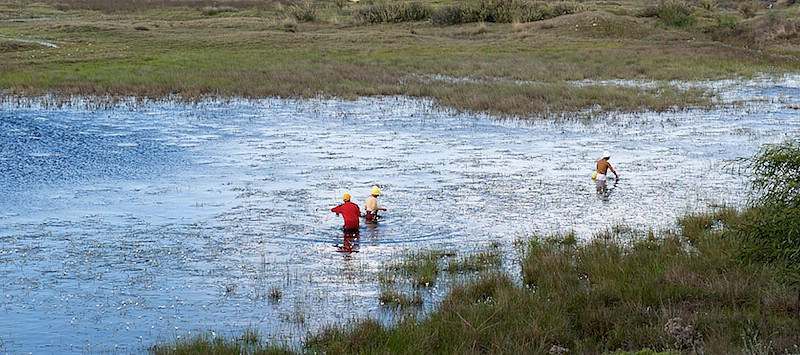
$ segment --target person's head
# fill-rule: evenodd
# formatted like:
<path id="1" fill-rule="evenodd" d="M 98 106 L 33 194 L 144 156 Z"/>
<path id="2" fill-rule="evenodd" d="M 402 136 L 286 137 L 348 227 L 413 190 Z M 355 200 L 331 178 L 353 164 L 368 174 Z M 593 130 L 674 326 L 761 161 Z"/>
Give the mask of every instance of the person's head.
<path id="1" fill-rule="evenodd" d="M 603 154 L 602 158 L 607 160 L 610 159 L 611 154 L 610 153 L 610 152 L 606 150 L 606 151 L 603 152 Z"/>
<path id="2" fill-rule="evenodd" d="M 350 194 L 346 193 L 345 193 L 342 198 L 344 202 L 348 202 L 352 199 L 351 198 Z"/>
<path id="3" fill-rule="evenodd" d="M 376 197 L 378 197 L 380 194 L 381 193 L 378 187 L 377 186 L 373 186 L 371 192 L 372 195 Z"/>

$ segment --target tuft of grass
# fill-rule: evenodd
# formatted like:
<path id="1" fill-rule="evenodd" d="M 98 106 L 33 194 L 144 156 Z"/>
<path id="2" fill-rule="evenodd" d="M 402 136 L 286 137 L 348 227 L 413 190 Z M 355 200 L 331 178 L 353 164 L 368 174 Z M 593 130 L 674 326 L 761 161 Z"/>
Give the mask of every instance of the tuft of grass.
<path id="1" fill-rule="evenodd" d="M 317 8 L 312 4 L 297 4 L 290 6 L 287 11 L 290 16 L 294 19 L 299 22 L 312 22 L 317 21 L 318 15 Z"/>
<path id="2" fill-rule="evenodd" d="M 440 272 L 439 260 L 447 253 L 439 250 L 431 250 L 429 251 L 415 252 L 408 255 L 399 266 L 399 271 L 410 278 L 412 285 L 416 287 L 429 287 L 434 285 Z"/>
<path id="3" fill-rule="evenodd" d="M 502 262 L 502 255 L 500 251 L 497 247 L 492 247 L 485 250 L 470 253 L 462 256 L 452 257 L 447 266 L 447 272 L 470 272 L 483 271 L 499 267 Z"/>
<path id="4" fill-rule="evenodd" d="M 240 11 L 236 8 L 229 6 L 210 6 L 202 9 L 201 13 L 205 16 L 212 16 L 217 15 L 223 13 L 235 13 Z"/>
<path id="5" fill-rule="evenodd" d="M 411 306 L 421 306 L 424 301 L 420 296 L 414 293 L 410 296 L 393 288 L 388 288 L 384 287 L 381 292 L 378 298 L 382 305 L 401 308 L 407 308 Z"/>
<path id="6" fill-rule="evenodd" d="M 276 286 L 271 286 L 268 292 L 268 295 L 269 299 L 275 302 L 276 302 L 280 301 L 283 296 L 281 289 Z"/>
<path id="7" fill-rule="evenodd" d="M 217 337 L 216 332 L 208 332 L 182 339 L 179 337 L 173 340 L 155 345 L 148 349 L 150 353 L 157 355 L 210 354 L 230 355 L 247 354 L 281 355 L 286 354 L 293 354 L 291 350 L 286 350 L 283 346 L 265 343 L 256 329 L 246 329 L 241 337 L 233 338 L 227 338 Z"/>
<path id="8" fill-rule="evenodd" d="M 658 18 L 665 23 L 669 25 L 681 28 L 690 28 L 695 26 L 698 22 L 698 18 L 691 3 L 681 0 L 662 0 L 656 4 L 645 7 L 639 15 L 643 17 L 654 17 Z"/>
<path id="9" fill-rule="evenodd" d="M 478 2 L 463 2 L 446 5 L 433 13 L 432 18 L 433 23 L 439 25 L 453 25 L 478 22 L 507 23 L 539 21 L 565 15 L 581 12 L 585 9 L 580 3 L 568 1 L 550 2 L 551 3 L 522 0 L 482 0 Z"/>

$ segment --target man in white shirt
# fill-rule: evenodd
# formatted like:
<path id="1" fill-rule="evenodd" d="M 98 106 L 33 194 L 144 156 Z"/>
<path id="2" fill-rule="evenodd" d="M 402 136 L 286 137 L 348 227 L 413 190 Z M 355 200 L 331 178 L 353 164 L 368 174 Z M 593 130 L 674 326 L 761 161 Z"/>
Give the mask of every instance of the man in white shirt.
<path id="1" fill-rule="evenodd" d="M 378 201 L 377 199 L 381 192 L 377 186 L 372 187 L 371 195 L 366 199 L 365 208 L 366 213 L 365 218 L 366 221 L 373 221 L 377 220 L 378 215 L 377 214 L 378 211 L 385 211 L 388 209 L 378 206 Z"/>

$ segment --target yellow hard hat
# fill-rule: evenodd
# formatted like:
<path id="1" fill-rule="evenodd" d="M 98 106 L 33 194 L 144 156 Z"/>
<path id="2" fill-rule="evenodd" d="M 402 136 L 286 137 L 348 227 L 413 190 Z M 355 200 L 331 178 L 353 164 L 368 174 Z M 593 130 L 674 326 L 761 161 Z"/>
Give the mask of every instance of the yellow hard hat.
<path id="1" fill-rule="evenodd" d="M 343 196 L 343 200 L 345 201 L 349 201 L 351 199 L 351 195 L 347 193 L 346 192 Z"/>
<path id="2" fill-rule="evenodd" d="M 377 186 L 373 186 L 371 192 L 372 195 L 380 195 L 381 192 L 380 191 L 378 187 Z"/>

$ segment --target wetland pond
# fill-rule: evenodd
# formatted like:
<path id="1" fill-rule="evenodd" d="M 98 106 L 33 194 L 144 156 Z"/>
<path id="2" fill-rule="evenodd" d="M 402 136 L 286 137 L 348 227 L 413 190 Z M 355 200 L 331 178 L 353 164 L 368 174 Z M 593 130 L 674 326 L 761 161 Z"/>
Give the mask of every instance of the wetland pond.
<path id="1" fill-rule="evenodd" d="M 323 325 L 367 317 L 388 320 L 398 313 L 380 305 L 377 272 L 409 252 L 436 249 L 468 253 L 493 243 L 508 255 L 503 267 L 514 269 L 516 239 L 573 231 L 582 240 L 618 225 L 649 231 L 676 228 L 676 216 L 721 206 L 744 206 L 749 178 L 741 160 L 752 156 L 764 145 L 800 136 L 800 76 L 709 83 L 729 105 L 710 111 L 629 114 L 587 121 L 503 120 L 437 110 L 429 102 L 398 97 L 361 99 L 356 101 L 314 100 L 205 101 L 195 104 L 168 102 L 120 104 L 112 108 L 90 109 L 78 99 L 68 107 L 48 108 L 33 100 L 20 103 L 8 100 L 0 107 L 0 315 L 0 352 L 20 353 L 143 352 L 156 343 L 203 332 L 229 337 L 254 328 L 265 339 L 294 346 Z M 362 208 L 373 184 L 381 188 L 380 204 L 388 209 L 378 226 L 363 225 L 353 253 L 343 253 L 342 220 L 329 211 L 348 192 Z M 606 200 L 597 197 L 591 175 L 602 150 L 611 150 L 611 161 L 621 177 Z M 424 307 L 432 307 L 446 291 L 444 285 L 429 289 Z M 280 300 L 269 297 L 272 290 L 280 290 Z"/>

